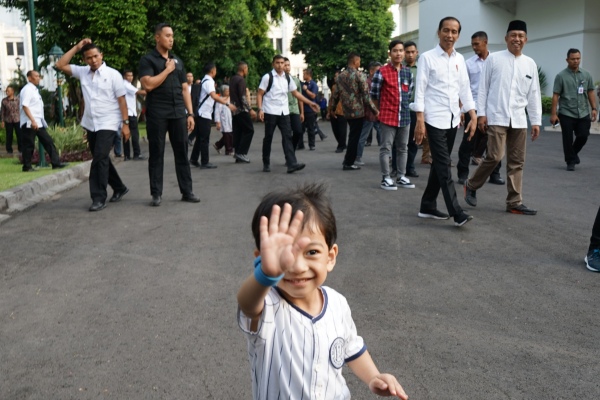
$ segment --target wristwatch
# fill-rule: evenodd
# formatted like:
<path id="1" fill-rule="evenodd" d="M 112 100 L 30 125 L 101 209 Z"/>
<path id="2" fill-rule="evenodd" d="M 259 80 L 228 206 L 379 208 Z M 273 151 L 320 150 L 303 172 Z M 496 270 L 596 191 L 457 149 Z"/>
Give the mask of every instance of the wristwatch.
<path id="1" fill-rule="evenodd" d="M 123 123 L 127 125 L 129 125 L 129 119 L 126 119 L 122 120 Z"/>
<path id="2" fill-rule="evenodd" d="M 187 117 L 194 117 L 194 114 L 188 114 Z"/>
<path id="3" fill-rule="evenodd" d="M 228 108 L 230 104 L 228 101 L 225 105 L 226 105 Z"/>

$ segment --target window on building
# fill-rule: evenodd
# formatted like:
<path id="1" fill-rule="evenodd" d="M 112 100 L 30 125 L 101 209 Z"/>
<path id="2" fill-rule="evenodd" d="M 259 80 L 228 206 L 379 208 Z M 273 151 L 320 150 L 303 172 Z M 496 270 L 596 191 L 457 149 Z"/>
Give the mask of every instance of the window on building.
<path id="1" fill-rule="evenodd" d="M 7 49 L 7 55 L 9 56 L 13 56 L 14 54 L 14 49 L 13 42 L 8 42 L 6 43 Z"/>
<path id="2" fill-rule="evenodd" d="M 24 43 L 22 42 L 18 42 L 16 43 L 17 55 L 22 56 L 24 56 Z"/>
<path id="3" fill-rule="evenodd" d="M 277 52 L 281 54 L 283 51 L 283 47 L 282 38 L 277 38 L 276 41 L 276 48 Z"/>

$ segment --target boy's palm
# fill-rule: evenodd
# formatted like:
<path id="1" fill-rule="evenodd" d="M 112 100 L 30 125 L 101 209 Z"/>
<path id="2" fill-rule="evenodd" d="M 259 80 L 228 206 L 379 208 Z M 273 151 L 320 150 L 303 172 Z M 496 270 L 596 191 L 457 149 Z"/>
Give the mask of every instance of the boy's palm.
<path id="1" fill-rule="evenodd" d="M 270 219 L 263 216 L 260 222 L 260 249 L 262 269 L 265 274 L 269 276 L 278 276 L 290 269 L 294 265 L 297 255 L 309 242 L 309 238 L 302 238 L 296 241 L 296 237 L 300 231 L 302 225 L 303 215 L 302 211 L 298 211 L 292 220 L 291 216 L 292 210 L 292 206 L 286 203 L 282 211 L 280 207 L 274 204 Z"/>

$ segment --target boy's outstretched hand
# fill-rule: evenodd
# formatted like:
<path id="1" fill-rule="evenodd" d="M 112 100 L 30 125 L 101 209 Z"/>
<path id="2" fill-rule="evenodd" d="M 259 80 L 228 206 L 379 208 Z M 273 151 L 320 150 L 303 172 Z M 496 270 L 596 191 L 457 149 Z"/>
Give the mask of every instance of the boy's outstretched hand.
<path id="1" fill-rule="evenodd" d="M 300 251 L 309 244 L 310 240 L 308 237 L 297 239 L 297 235 L 301 232 L 304 215 L 302 211 L 297 211 L 292 219 L 292 208 L 290 204 L 286 203 L 282 209 L 277 205 L 273 206 L 270 219 L 267 219 L 265 216 L 261 217 L 259 229 L 260 235 L 260 250 L 262 269 L 265 275 L 276 277 L 284 273 L 288 270 L 293 267 L 297 256 Z"/>
<path id="2" fill-rule="evenodd" d="M 402 387 L 393 375 L 387 374 L 379 374 L 371 379 L 369 383 L 369 387 L 372 392 L 380 396 L 385 396 L 387 397 L 394 396 L 404 400 L 407 400 L 408 398 Z"/>

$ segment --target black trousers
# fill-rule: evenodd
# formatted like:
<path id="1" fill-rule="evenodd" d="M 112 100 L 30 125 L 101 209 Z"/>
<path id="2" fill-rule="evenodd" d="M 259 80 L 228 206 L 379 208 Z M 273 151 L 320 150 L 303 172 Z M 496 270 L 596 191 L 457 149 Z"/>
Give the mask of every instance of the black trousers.
<path id="1" fill-rule="evenodd" d="M 457 127 L 448 129 L 439 129 L 425 123 L 432 159 L 432 163 L 429 178 L 421 202 L 421 211 L 429 211 L 437 209 L 437 198 L 441 189 L 449 215 L 454 216 L 460 213 L 462 209 L 458 203 L 455 187 L 451 174 L 451 159 L 450 157 L 455 139 Z"/>
<path id="2" fill-rule="evenodd" d="M 20 126 L 19 122 L 11 123 L 5 121 L 6 139 L 6 151 L 9 153 L 13 153 L 13 149 L 12 145 L 13 141 L 13 132 L 15 133 L 17 140 L 18 151 L 22 153 L 22 135 Z"/>
<path id="3" fill-rule="evenodd" d="M 418 146 L 415 142 L 414 137 L 414 132 L 416 125 L 416 113 L 410 110 L 410 115 L 411 121 L 409 131 L 409 137 L 407 147 L 407 157 L 406 172 L 415 171 L 414 161 L 416 157 L 418 150 Z M 395 152 L 392 153 L 395 154 Z"/>
<path id="4" fill-rule="evenodd" d="M 362 131 L 362 127 L 364 122 L 364 117 L 360 117 L 362 118 L 346 119 L 349 126 L 348 144 L 343 164 L 347 166 L 353 165 L 356 159 L 360 135 Z"/>
<path id="5" fill-rule="evenodd" d="M 47 132 L 45 128 L 41 127 L 37 130 L 29 128 L 28 129 L 25 124 L 21 127 L 23 140 L 22 144 L 23 150 L 22 154 L 23 158 L 23 172 L 32 169 L 31 161 L 35 147 L 35 139 L 36 136 L 49 156 L 53 166 L 59 165 L 60 163 L 58 152 L 51 137 Z"/>
<path id="6" fill-rule="evenodd" d="M 232 120 L 233 136 L 233 144 L 236 154 L 247 155 L 254 135 L 254 129 L 251 117 L 249 112 L 242 112 L 233 116 Z"/>
<path id="7" fill-rule="evenodd" d="M 592 231 L 592 237 L 591 235 L 589 250 L 600 249 L 600 208 L 599 208 L 596 216 Z"/>
<path id="8" fill-rule="evenodd" d="M 315 146 L 316 128 L 316 124 L 317 114 L 313 112 L 307 112 L 305 110 L 303 126 L 304 130 L 306 130 L 308 138 L 308 144 L 309 148 L 314 148 Z"/>
<path id="9" fill-rule="evenodd" d="M 574 118 L 559 114 L 558 117 L 559 117 L 562 134 L 563 149 L 565 162 L 568 164 L 576 164 L 578 160 L 578 154 L 586 143 L 590 134 L 591 123 L 591 119 L 589 115 L 582 118 Z M 575 135 L 575 140 L 573 140 L 573 135 Z"/>
<path id="10" fill-rule="evenodd" d="M 164 154 L 166 133 L 169 132 L 169 139 L 174 153 L 176 174 L 181 194 L 186 195 L 193 193 L 192 186 L 192 180 L 190 166 L 187 155 L 188 149 L 187 126 L 186 117 L 173 119 L 153 117 L 151 114 L 147 114 L 147 133 L 149 145 L 149 157 L 148 166 L 150 182 L 150 189 L 151 195 L 162 195 L 163 189 Z"/>
<path id="11" fill-rule="evenodd" d="M 130 140 L 124 143 L 124 155 L 127 159 L 131 157 L 131 144 L 133 147 L 133 156 L 138 157 L 141 155 L 139 131 L 138 124 L 138 120 L 136 116 L 129 116 L 129 126 L 131 134 Z"/>
<path id="12" fill-rule="evenodd" d="M 201 117 L 195 117 L 195 128 L 197 140 L 194 143 L 190 159 L 191 162 L 198 162 L 200 156 L 201 164 L 205 165 L 209 163 L 209 146 L 211 127 L 212 120 Z"/>
<path id="13" fill-rule="evenodd" d="M 280 129 L 282 137 L 282 145 L 287 166 L 289 167 L 297 164 L 294 147 L 292 141 L 292 135 L 290 119 L 289 115 L 278 115 L 268 114 L 264 113 L 265 131 L 265 136 L 263 140 L 262 155 L 263 165 L 270 165 L 270 159 L 272 140 L 276 126 Z"/>
<path id="14" fill-rule="evenodd" d="M 464 133 L 462 139 L 458 152 L 459 160 L 457 164 L 457 175 L 459 179 L 467 179 L 469 176 L 469 169 L 470 159 L 476 150 L 475 145 L 475 138 L 479 135 L 487 135 L 486 133 L 482 133 L 478 128 L 470 141 L 468 140 L 469 136 L 467 133 Z M 500 173 L 501 163 L 500 161 L 490 176 L 490 179 L 495 179 L 500 178 Z M 469 114 L 465 113 L 465 127 L 468 125 L 471 119 Z M 485 141 L 487 144 L 487 137 Z"/>
<path id="15" fill-rule="evenodd" d="M 107 197 L 107 185 L 110 185 L 113 190 L 118 191 L 123 190 L 125 186 L 110 159 L 110 151 L 118 131 L 106 130 L 94 131 L 87 131 L 87 138 L 90 150 L 93 156 L 92 162 L 90 167 L 89 184 L 91 197 L 93 202 L 105 202 Z"/>
<path id="16" fill-rule="evenodd" d="M 342 116 L 336 114 L 336 118 L 332 117 L 330 121 L 331 123 L 333 133 L 336 140 L 338 144 L 337 149 L 347 149 L 347 124 L 346 119 Z"/>
<path id="17" fill-rule="evenodd" d="M 293 149 L 297 149 L 298 144 L 303 141 L 303 124 L 300 118 L 300 114 L 294 114 L 290 113 L 290 121 L 292 133 L 292 139 Z"/>

